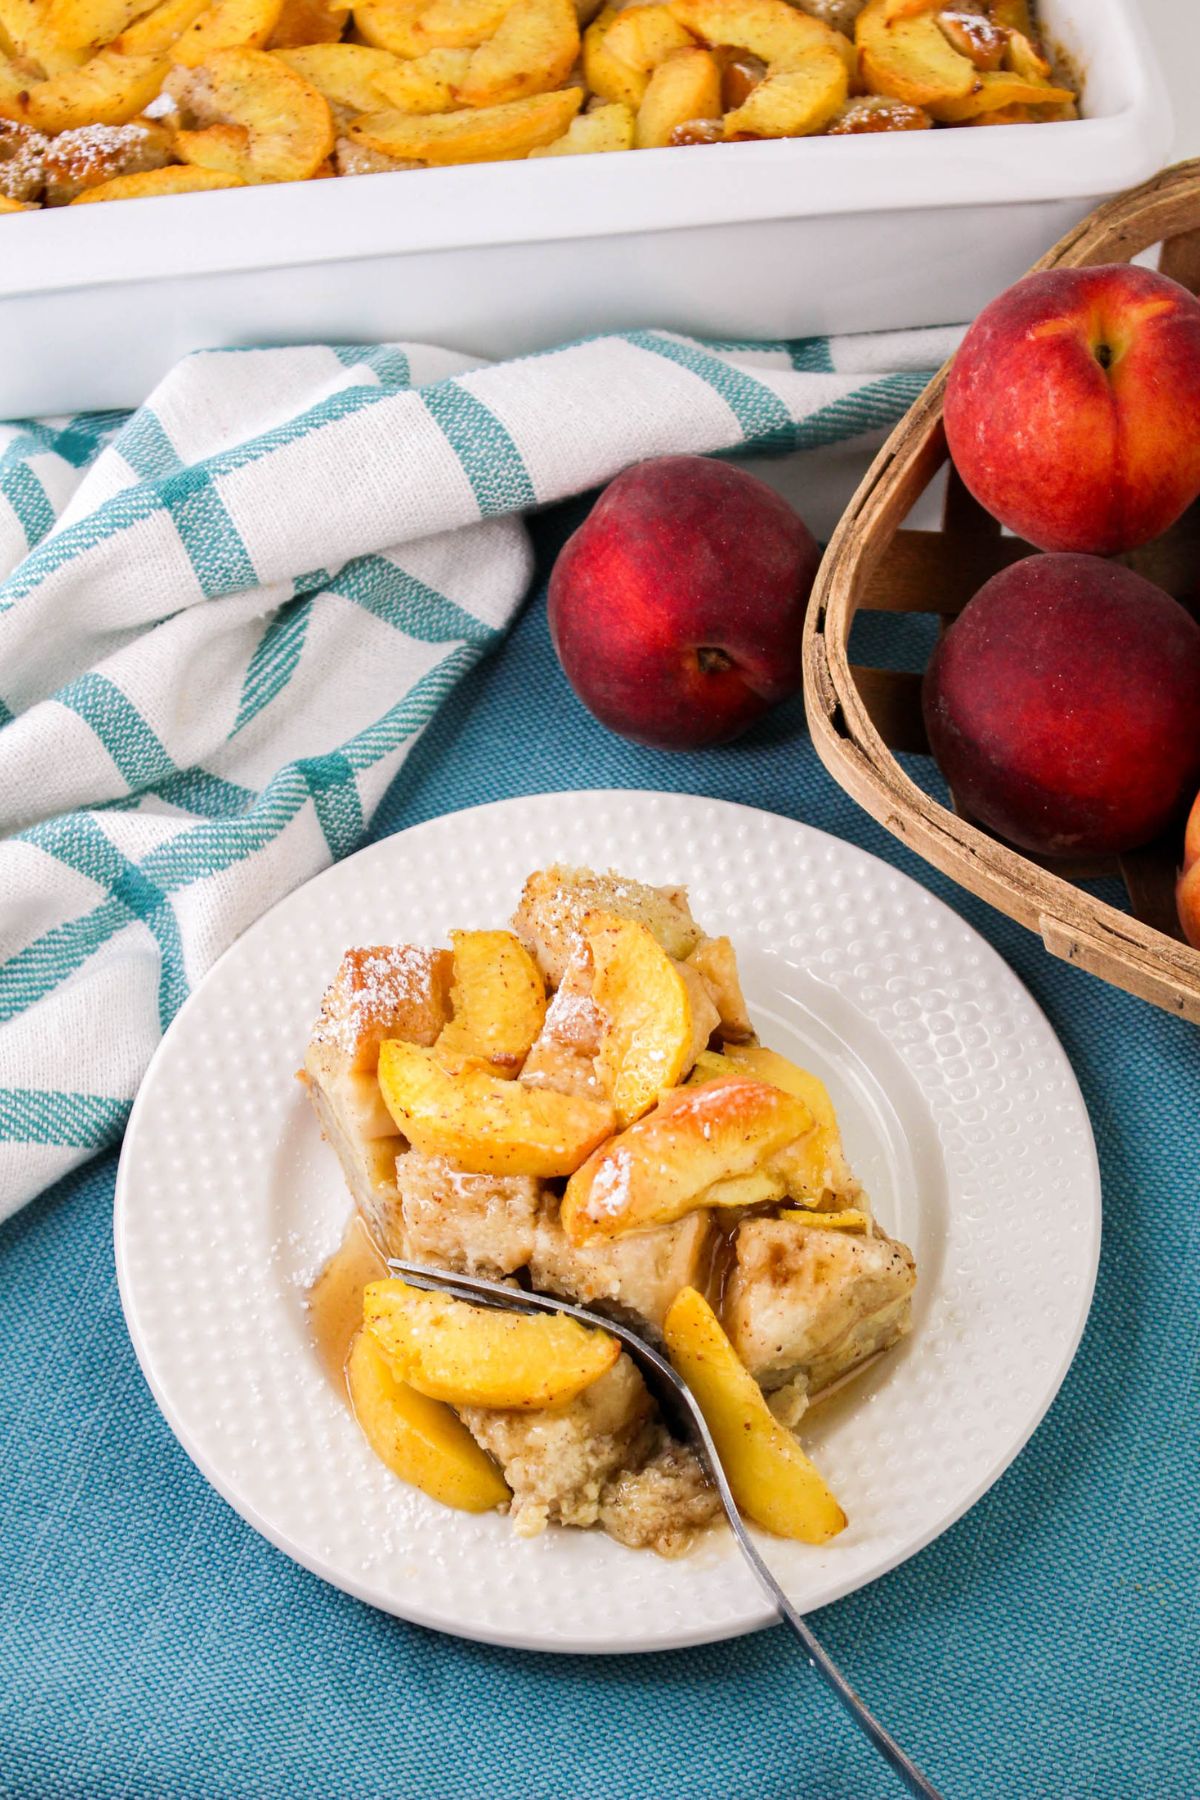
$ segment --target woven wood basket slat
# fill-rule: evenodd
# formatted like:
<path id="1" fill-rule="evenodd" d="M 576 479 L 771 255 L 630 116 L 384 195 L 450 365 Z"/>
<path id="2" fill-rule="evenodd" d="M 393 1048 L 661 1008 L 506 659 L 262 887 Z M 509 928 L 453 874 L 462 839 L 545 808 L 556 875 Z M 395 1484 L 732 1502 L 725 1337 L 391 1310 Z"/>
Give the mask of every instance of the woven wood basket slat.
<path id="1" fill-rule="evenodd" d="M 925 859 L 1041 936 L 1049 951 L 1145 999 L 1200 1024 L 1200 953 L 1183 942 L 1173 899 L 1181 834 L 1118 858 L 1037 859 L 1022 853 L 925 793 L 896 761 L 896 753 L 929 754 L 920 708 L 920 675 L 852 664 L 848 642 L 858 612 L 933 613 L 943 629 L 991 574 L 1034 551 L 1032 546 L 1003 534 L 949 470 L 940 532 L 902 529 L 905 518 L 948 461 L 942 412 L 946 373 L 943 369 L 899 425 L 876 458 L 829 544 L 809 603 L 804 648 L 806 706 L 814 743 L 829 772 L 872 815 Z M 1200 164 L 1199 160 L 1180 164 L 1093 212 L 1035 266 L 1040 269 L 1128 261 L 1159 244 L 1161 269 L 1200 295 Z M 1163 538 L 1121 559 L 1194 607 L 1200 587 L 1200 502 Z M 1123 881 L 1131 910 L 1125 913 L 1074 884 L 1110 875 Z"/>

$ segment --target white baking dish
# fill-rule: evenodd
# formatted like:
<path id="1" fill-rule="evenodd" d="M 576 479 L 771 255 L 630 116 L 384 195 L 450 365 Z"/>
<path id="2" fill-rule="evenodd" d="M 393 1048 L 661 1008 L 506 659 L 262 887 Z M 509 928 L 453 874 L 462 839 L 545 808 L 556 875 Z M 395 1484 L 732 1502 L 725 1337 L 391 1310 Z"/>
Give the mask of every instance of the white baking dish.
<path id="1" fill-rule="evenodd" d="M 599 330 L 650 325 L 721 338 L 779 338 L 949 322 L 971 316 L 1101 198 L 1150 175 L 1163 163 L 1173 135 L 1168 100 L 1134 0 L 1041 0 L 1043 26 L 1083 75 L 1085 118 L 1064 124 L 774 142 L 482 165 L 12 215 L 0 223 L 0 417 L 136 404 L 177 357 L 199 347 L 315 341 L 431 340 L 490 357 L 520 352 Z"/>

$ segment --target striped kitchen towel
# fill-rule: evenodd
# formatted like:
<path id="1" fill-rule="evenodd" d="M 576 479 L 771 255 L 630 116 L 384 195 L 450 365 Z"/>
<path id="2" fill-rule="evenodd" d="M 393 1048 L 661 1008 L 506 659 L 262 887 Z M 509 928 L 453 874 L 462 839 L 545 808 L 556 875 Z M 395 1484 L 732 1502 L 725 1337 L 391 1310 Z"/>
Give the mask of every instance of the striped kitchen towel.
<path id="1" fill-rule="evenodd" d="M 946 331 L 769 345 L 705 344 L 648 330 L 596 338 L 505 364 L 485 365 L 433 347 L 392 346 L 200 353 L 183 361 L 137 412 L 0 426 L 0 1217 L 119 1136 L 150 1054 L 177 1009 L 217 956 L 270 904 L 356 845 L 414 741 L 451 687 L 501 636 L 527 589 L 532 560 L 520 513 L 599 484 L 630 463 L 664 452 L 782 453 L 879 435 L 901 415 L 954 342 Z"/>

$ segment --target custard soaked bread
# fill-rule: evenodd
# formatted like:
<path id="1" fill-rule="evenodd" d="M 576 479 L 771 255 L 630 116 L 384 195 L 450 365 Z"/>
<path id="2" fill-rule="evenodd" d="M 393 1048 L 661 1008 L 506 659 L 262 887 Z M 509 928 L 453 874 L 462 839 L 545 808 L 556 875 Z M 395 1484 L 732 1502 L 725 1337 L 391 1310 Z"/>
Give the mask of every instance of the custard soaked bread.
<path id="1" fill-rule="evenodd" d="M 702 1359 L 717 1415 L 727 1422 L 755 1396 L 745 1428 L 764 1453 L 749 1457 L 747 1512 L 770 1526 L 818 1542 L 843 1516 L 789 1433 L 811 1399 L 893 1346 L 909 1330 L 915 1266 L 910 1250 L 879 1231 L 845 1157 L 835 1112 L 821 1080 L 756 1041 L 730 940 L 705 934 L 682 891 L 582 869 L 551 867 L 529 876 L 509 931 L 452 932 L 450 950 L 403 946 L 349 950 L 321 1007 L 302 1076 L 366 1225 L 383 1252 L 453 1271 L 520 1280 L 631 1324 L 652 1340 L 690 1355 L 681 1317 L 720 1348 Z M 691 1451 L 671 1440 L 635 1367 L 611 1339 L 585 1347 L 516 1312 L 493 1315 L 392 1282 L 368 1288 L 364 1330 L 390 1371 L 391 1386 L 376 1380 L 372 1431 L 387 1417 L 388 1462 L 434 1493 L 487 1494 L 473 1470 L 463 1486 L 462 1424 L 502 1478 L 515 1527 L 525 1534 L 551 1524 L 601 1528 L 622 1543 L 677 1555 L 716 1514 L 716 1499 Z M 429 1433 L 455 1460 L 424 1481 Z M 438 1428 L 429 1406 L 447 1409 Z"/>

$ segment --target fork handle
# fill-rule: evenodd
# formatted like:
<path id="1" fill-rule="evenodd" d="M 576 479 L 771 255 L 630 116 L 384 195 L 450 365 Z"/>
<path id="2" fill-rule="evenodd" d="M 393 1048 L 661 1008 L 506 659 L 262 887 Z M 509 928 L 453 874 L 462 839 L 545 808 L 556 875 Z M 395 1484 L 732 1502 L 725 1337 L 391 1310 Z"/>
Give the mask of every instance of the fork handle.
<path id="1" fill-rule="evenodd" d="M 759 1552 L 753 1540 L 739 1520 L 735 1530 L 742 1549 L 762 1585 L 777 1606 L 783 1621 L 799 1641 L 811 1666 L 816 1669 L 858 1727 L 899 1776 L 910 1793 L 922 1800 L 943 1800 L 940 1794 L 874 1716 L 815 1637 L 802 1616 L 794 1607 Z"/>

